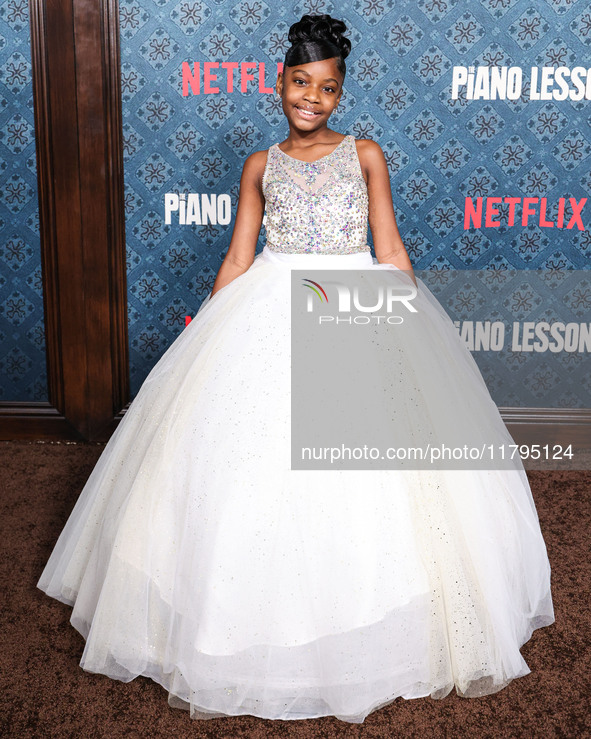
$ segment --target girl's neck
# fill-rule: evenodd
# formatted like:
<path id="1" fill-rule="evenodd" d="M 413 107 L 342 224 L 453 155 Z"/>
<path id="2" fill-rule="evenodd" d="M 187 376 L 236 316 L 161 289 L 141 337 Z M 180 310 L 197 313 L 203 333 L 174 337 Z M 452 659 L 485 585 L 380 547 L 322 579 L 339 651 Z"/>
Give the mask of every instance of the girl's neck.
<path id="1" fill-rule="evenodd" d="M 342 140 L 344 135 L 332 130 L 327 127 L 321 129 L 308 132 L 295 132 L 292 128 L 286 140 L 281 142 L 283 151 L 290 150 L 300 150 L 305 151 L 316 145 L 321 146 L 332 146 Z"/>

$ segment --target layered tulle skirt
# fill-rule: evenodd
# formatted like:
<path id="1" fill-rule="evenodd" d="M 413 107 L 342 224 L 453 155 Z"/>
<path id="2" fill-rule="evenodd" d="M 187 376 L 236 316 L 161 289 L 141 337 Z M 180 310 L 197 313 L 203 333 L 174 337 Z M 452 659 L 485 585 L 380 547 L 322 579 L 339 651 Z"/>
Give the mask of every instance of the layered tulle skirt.
<path id="1" fill-rule="evenodd" d="M 72 607 L 71 623 L 86 639 L 81 668 L 127 682 L 144 674 L 167 689 L 169 705 L 190 710 L 192 719 L 245 714 L 271 719 L 296 719 L 333 715 L 347 722 L 362 722 L 370 712 L 400 698 L 443 698 L 454 688 L 459 696 L 472 697 L 493 693 L 530 671 L 519 650 L 535 630 L 554 622 L 548 556 L 524 469 L 292 470 L 290 464 L 290 279 L 291 269 L 391 269 L 366 253 L 347 255 L 278 254 L 265 247 L 249 270 L 209 298 L 149 374 L 94 467 L 39 579 L 38 588 Z M 487 429 L 488 439 L 512 442 L 474 361 L 438 301 L 419 278 L 416 302 L 422 317 L 399 349 L 409 372 L 420 378 L 420 366 L 438 367 L 438 387 L 454 405 L 456 425 Z M 437 421 L 428 390 L 414 416 L 404 415 L 396 433 L 413 434 L 413 417 Z"/>

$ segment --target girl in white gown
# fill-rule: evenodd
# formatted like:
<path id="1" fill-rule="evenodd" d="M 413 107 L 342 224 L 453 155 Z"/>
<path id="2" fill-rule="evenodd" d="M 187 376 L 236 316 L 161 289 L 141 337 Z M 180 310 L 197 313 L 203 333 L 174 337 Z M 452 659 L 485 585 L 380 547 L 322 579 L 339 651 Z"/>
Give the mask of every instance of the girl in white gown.
<path id="1" fill-rule="evenodd" d="M 290 462 L 290 275 L 292 268 L 406 270 L 418 287 L 413 334 L 396 335 L 402 363 L 401 392 L 425 378 L 414 398 L 414 415 L 400 413 L 397 432 L 413 436 L 413 418 L 436 420 L 434 392 L 421 368 L 438 367 L 439 393 L 449 399 L 459 428 L 485 428 L 490 442 L 513 443 L 473 359 L 443 308 L 421 280 L 415 278 L 395 225 L 385 159 L 378 144 L 337 134 L 325 125 L 340 97 L 350 42 L 342 35 L 346 25 L 328 16 L 305 16 L 289 30 L 291 46 L 276 86 L 291 130 L 287 140 L 248 157 L 243 173 L 233 239 L 212 291 L 195 316 L 153 368 L 107 445 L 80 495 L 37 584 L 44 593 L 73 607 L 71 623 L 86 639 L 81 668 L 126 682 L 144 674 L 166 688 L 170 706 L 188 709 L 193 719 L 245 714 L 271 719 L 301 719 L 332 715 L 344 721 L 361 723 L 369 713 L 400 698 L 444 698 L 452 689 L 465 698 L 493 693 L 530 671 L 519 650 L 535 630 L 554 622 L 549 563 L 532 495 L 521 463 L 513 470 L 292 470 Z M 267 241 L 261 254 L 253 257 L 265 207 Z M 368 217 L 378 259 L 373 259 L 366 240 Z"/>

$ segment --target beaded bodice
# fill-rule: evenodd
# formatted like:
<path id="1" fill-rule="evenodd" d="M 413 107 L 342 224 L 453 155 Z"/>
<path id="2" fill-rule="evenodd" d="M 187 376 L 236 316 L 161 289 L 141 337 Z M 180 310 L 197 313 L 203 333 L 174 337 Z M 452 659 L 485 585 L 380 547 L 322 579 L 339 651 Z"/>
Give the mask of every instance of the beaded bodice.
<path id="1" fill-rule="evenodd" d="M 346 135 L 332 152 L 313 162 L 307 162 L 291 157 L 274 144 L 269 148 L 262 183 L 263 194 L 266 200 L 264 223 L 266 230 L 266 243 L 270 250 L 286 253 L 346 254 L 370 250 L 367 240 L 368 208 L 368 194 L 357 153 L 354 135 Z"/>

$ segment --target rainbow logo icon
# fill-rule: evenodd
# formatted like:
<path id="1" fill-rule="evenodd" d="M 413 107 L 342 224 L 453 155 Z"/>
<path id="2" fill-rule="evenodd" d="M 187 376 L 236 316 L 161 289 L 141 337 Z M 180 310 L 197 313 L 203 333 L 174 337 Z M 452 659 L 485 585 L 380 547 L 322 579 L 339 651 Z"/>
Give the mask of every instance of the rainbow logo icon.
<path id="1" fill-rule="evenodd" d="M 325 291 L 320 284 L 311 280 L 307 278 L 303 278 L 304 286 L 312 290 L 319 298 L 321 302 L 328 302 L 328 298 Z M 310 282 L 312 284 L 306 284 Z"/>

